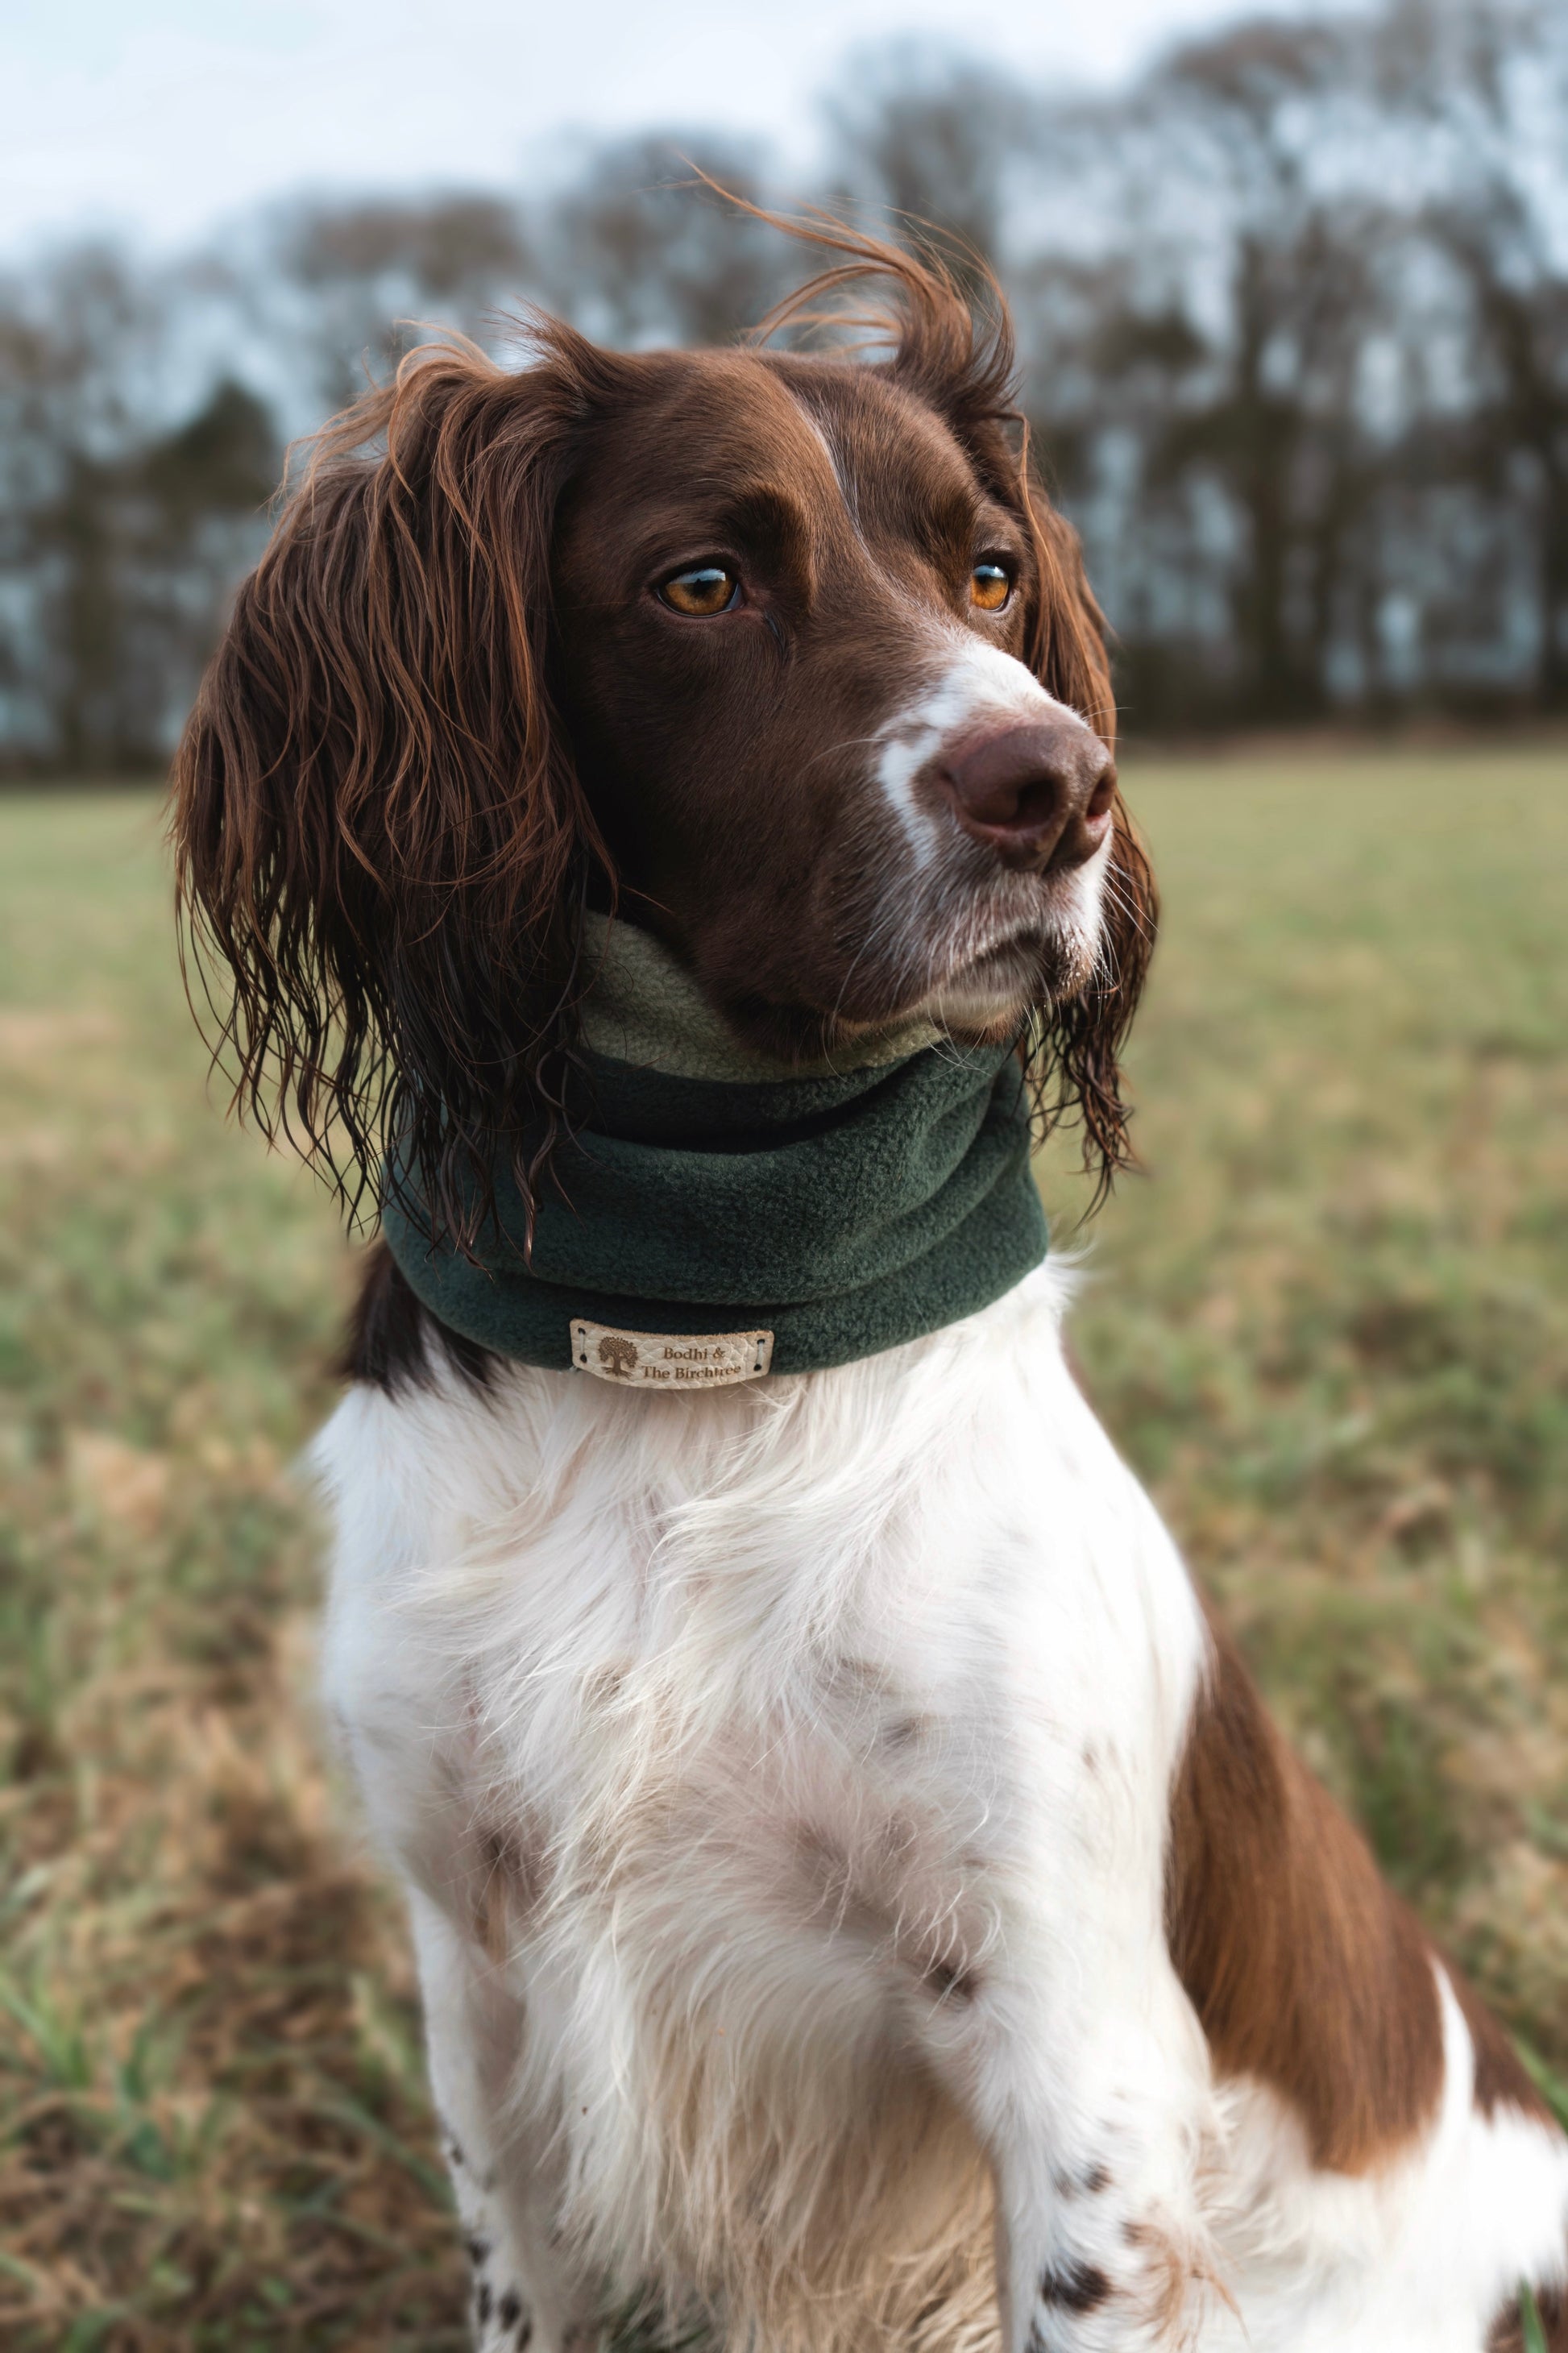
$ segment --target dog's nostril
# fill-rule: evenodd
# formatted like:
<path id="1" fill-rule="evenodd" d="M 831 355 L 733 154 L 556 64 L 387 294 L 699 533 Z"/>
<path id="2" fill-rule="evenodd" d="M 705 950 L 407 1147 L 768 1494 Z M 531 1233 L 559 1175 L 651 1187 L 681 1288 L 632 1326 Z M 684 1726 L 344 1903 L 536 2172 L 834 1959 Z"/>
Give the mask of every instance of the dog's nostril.
<path id="1" fill-rule="evenodd" d="M 1016 813 L 1012 822 L 1023 830 L 1042 828 L 1055 821 L 1060 795 L 1057 780 L 1049 775 L 1040 775 L 1025 780 L 1019 788 L 1016 797 Z"/>
<path id="2" fill-rule="evenodd" d="M 975 824 L 1023 834 L 1045 829 L 1056 821 L 1060 796 L 1058 779 L 1046 773 L 999 778 L 978 787 L 973 781 L 967 790 L 962 776 L 949 771 L 954 796 L 962 815 Z"/>
<path id="3" fill-rule="evenodd" d="M 1084 807 L 1083 814 L 1087 820 L 1098 820 L 1110 812 L 1116 791 L 1118 779 L 1114 763 L 1107 757 L 1103 769 Z"/>

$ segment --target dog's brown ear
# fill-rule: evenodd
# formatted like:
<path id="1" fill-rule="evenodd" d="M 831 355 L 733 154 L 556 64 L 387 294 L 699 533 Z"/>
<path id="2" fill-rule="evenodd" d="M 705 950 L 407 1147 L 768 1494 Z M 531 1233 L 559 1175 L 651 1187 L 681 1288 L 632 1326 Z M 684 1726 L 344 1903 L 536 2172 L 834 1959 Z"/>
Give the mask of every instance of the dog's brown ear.
<path id="1" fill-rule="evenodd" d="M 1087 580 L 1078 533 L 1052 506 L 1034 475 L 1026 432 L 1014 462 L 1008 499 L 1028 533 L 1035 559 L 1035 578 L 1029 591 L 1026 659 L 1047 691 L 1079 713 L 1114 751 L 1116 714 L 1103 616 Z"/>
<path id="2" fill-rule="evenodd" d="M 1121 792 L 1113 803 L 1113 838 L 1102 899 L 1100 955 L 1086 987 L 1070 999 L 1042 1011 L 1029 1064 L 1043 1117 L 1049 1124 L 1076 1115 L 1081 1124 L 1085 1166 L 1097 1175 L 1096 1205 L 1117 1172 L 1132 1162 L 1121 1068 L 1121 1051 L 1147 976 L 1158 921 L 1158 899 L 1151 865 Z M 1018 453 L 1012 501 L 1028 531 L 1035 557 L 1026 659 L 1047 691 L 1079 713 L 1114 751 L 1116 714 L 1103 617 L 1086 578 L 1078 534 L 1051 506 L 1033 476 L 1026 433 Z"/>
<path id="3" fill-rule="evenodd" d="M 389 1142 L 439 1229 L 469 1247 L 490 1208 L 490 1171 L 500 1150 L 529 1188 L 559 1121 L 562 1059 L 572 1039 L 578 910 L 598 839 L 552 722 L 545 681 L 552 519 L 581 436 L 616 365 L 612 356 L 548 323 L 534 365 L 509 374 L 464 344 L 426 348 L 327 430 L 260 565 L 242 589 L 176 755 L 173 823 L 180 902 L 237 1103 L 326 1172 L 353 1209 L 373 1201 Z"/>

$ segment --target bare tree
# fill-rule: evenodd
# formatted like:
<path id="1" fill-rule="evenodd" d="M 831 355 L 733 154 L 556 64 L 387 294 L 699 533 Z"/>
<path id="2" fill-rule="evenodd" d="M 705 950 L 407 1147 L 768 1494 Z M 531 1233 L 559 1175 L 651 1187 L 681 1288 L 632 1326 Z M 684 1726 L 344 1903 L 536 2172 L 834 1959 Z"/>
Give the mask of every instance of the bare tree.
<path id="1" fill-rule="evenodd" d="M 495 339 L 503 313 L 515 309 L 537 282 L 537 266 L 519 206 L 496 195 L 456 193 L 418 200 L 310 201 L 285 208 L 273 221 L 258 270 L 264 318 L 270 331 L 289 338 L 310 369 L 318 405 L 336 410 L 392 368 L 430 320 L 484 342 Z"/>
<path id="2" fill-rule="evenodd" d="M 5 522 L 0 539 L 0 679 L 5 715 L 0 757 L 45 761 L 76 772 L 143 765 L 167 750 L 205 660 L 216 599 L 238 564 L 259 544 L 279 457 L 268 417 L 254 396 L 232 381 L 215 384 L 183 421 L 162 422 L 158 363 L 169 327 L 158 287 L 111 250 L 91 247 L 61 253 L 31 279 L 0 289 L 0 448 Z"/>
<path id="3" fill-rule="evenodd" d="M 1391 95 L 1405 114 L 1423 120 L 1441 146 L 1444 168 L 1423 224 L 1462 288 L 1472 354 L 1466 431 L 1470 484 L 1489 514 L 1507 514 L 1520 546 L 1530 550 L 1534 698 L 1552 710 L 1568 708 L 1568 24 L 1560 9 L 1528 0 L 1458 0 L 1441 13 L 1404 1 L 1388 30 L 1403 36 L 1403 73 Z"/>
<path id="4" fill-rule="evenodd" d="M 578 180 L 560 194 L 541 227 L 547 298 L 588 332 L 626 346 L 724 343 L 756 322 L 799 273 L 782 237 L 702 183 L 701 174 L 744 205 L 768 202 L 765 158 L 755 146 L 703 133 L 643 135 L 598 150 Z"/>
<path id="5" fill-rule="evenodd" d="M 846 205 L 918 248 L 933 248 L 959 274 L 973 276 L 973 265 L 995 266 L 1003 260 L 1005 199 L 1010 171 L 1026 144 L 1033 112 L 1016 83 L 984 61 L 918 42 L 903 41 L 857 60 L 845 78 L 850 94 L 834 97 L 823 109 L 829 132 L 830 202 Z"/>

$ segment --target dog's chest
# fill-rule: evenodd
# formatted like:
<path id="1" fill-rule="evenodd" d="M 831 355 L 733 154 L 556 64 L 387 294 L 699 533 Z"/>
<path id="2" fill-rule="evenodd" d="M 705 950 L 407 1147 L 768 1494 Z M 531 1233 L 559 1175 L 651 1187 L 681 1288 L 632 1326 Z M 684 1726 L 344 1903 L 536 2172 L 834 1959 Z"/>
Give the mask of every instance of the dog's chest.
<path id="1" fill-rule="evenodd" d="M 484 1926 L 498 1948 L 533 1939 L 584 1949 L 599 1939 L 675 1961 L 695 1945 L 747 1968 L 884 2002 L 914 1989 L 964 1994 L 993 1947 L 1044 1906 L 1070 1916 L 1082 1873 L 1119 1876 L 1141 1915 L 1155 1905 L 1168 1775 L 1196 1669 L 1191 1597 L 1159 1526 L 1060 1368 L 1051 1324 L 1013 1314 L 939 1380 L 876 1362 L 823 1377 L 783 1415 L 737 1393 L 665 1404 L 565 1381 L 478 1409 L 376 1414 L 374 1520 L 406 1569 L 362 1563 L 342 1474 L 372 1432 L 334 1450 L 342 1535 L 329 1681 L 353 1733 L 367 1794 L 416 1877 L 483 1885 Z"/>

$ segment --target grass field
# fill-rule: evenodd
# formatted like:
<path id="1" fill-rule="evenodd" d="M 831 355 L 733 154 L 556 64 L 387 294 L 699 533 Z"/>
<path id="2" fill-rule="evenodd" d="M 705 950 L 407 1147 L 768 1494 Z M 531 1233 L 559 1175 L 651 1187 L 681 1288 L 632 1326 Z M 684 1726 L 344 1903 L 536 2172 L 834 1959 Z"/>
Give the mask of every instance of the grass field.
<path id="1" fill-rule="evenodd" d="M 326 1369 L 352 1273 L 332 1215 L 309 1182 L 218 1117 L 179 992 L 153 800 L 67 793 L 0 800 L 0 2342 L 24 2348 L 457 2347 L 464 2287 L 423 2099 L 412 1982 L 399 1917 L 325 1771 L 310 1694 L 316 1537 L 286 1467 L 332 1394 Z M 1366 1825 L 1386 1866 L 1550 2070 L 1568 2063 L 1568 758 L 1518 753 L 1133 769 L 1130 780 L 1166 892 L 1166 930 L 1133 1058 L 1147 1168 L 1099 1219 L 1078 1342 L 1098 1403 L 1223 1604 L 1293 1736 Z M 1053 1146 L 1044 1182 L 1064 1240 L 1083 1198 Z"/>

